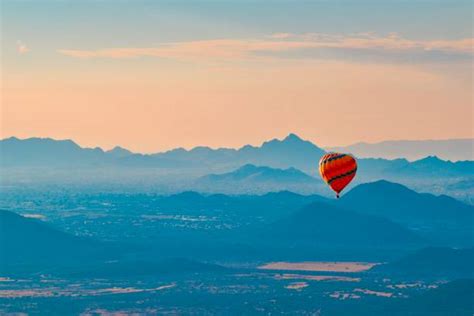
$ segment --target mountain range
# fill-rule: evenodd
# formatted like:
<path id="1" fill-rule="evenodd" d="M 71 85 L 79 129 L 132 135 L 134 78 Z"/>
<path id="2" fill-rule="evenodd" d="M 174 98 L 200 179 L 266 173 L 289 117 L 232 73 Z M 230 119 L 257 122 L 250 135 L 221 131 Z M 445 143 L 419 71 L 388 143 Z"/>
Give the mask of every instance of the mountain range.
<path id="1" fill-rule="evenodd" d="M 188 167 L 208 167 L 218 164 L 223 165 L 240 166 L 246 163 L 251 163 L 281 168 L 294 167 L 302 169 L 315 164 L 325 152 L 320 148 L 308 141 L 304 141 L 294 134 L 290 134 L 283 140 L 275 139 L 264 143 L 258 147 L 247 145 L 239 149 L 230 149 L 226 148 L 212 149 L 208 147 L 196 147 L 190 150 L 180 148 L 161 153 L 151 154 L 142 154 L 132 153 L 125 149 L 117 147 L 110 151 L 105 151 L 99 148 L 82 148 L 70 140 L 60 140 L 33 138 L 23 140 L 13 137 L 0 141 L 0 151 L 2 155 L 2 166 L 31 166 L 80 165 L 84 166 L 111 164 L 118 166 L 179 168 Z"/>
<path id="2" fill-rule="evenodd" d="M 89 191 L 96 185 L 113 190 L 134 191 L 156 191 L 172 193 L 187 190 L 194 190 L 212 193 L 255 194 L 283 190 L 288 190 L 306 194 L 322 194 L 328 196 L 333 194 L 318 177 L 318 161 L 326 151 L 311 142 L 302 139 L 293 133 L 281 140 L 275 139 L 265 142 L 260 146 L 246 145 L 239 149 L 199 147 L 188 150 L 181 148 L 154 154 L 137 154 L 120 147 L 105 151 L 100 148 L 82 148 L 72 141 L 35 138 L 21 140 L 13 137 L 0 141 L 0 163 L 3 181 L 9 185 L 27 184 L 73 184 L 76 189 L 83 187 Z M 412 162 L 405 159 L 358 158 L 358 171 L 356 177 L 350 186 L 381 179 L 402 183 L 420 191 L 451 195 L 474 204 L 472 198 L 473 188 L 470 184 L 474 178 L 474 161 L 445 161 L 433 156 L 429 156 Z"/>
<path id="3" fill-rule="evenodd" d="M 281 191 L 286 190 L 299 193 L 308 194 L 314 193 L 322 190 L 323 183 L 317 179 L 293 167 L 285 169 L 274 168 L 263 166 L 256 166 L 251 164 L 247 164 L 233 171 L 219 174 L 211 174 L 198 178 L 191 187 L 195 190 L 202 192 L 214 192 L 234 194 L 251 194 Z"/>
<path id="4" fill-rule="evenodd" d="M 329 151 L 347 152 L 352 154 L 361 158 L 369 158 L 369 157 L 390 159 L 405 158 L 409 160 L 417 160 L 429 156 L 436 156 L 442 159 L 454 161 L 474 160 L 474 139 L 451 139 L 447 140 L 409 140 L 387 141 L 376 143 L 366 143 L 362 142 L 347 146 L 325 148 Z"/>
<path id="5" fill-rule="evenodd" d="M 277 254 L 315 253 L 313 249 L 412 249 L 425 246 L 446 245 L 450 247 L 463 246 L 472 247 L 473 207 L 447 197 L 416 193 L 401 185 L 384 181 L 379 181 L 369 184 L 359 185 L 339 200 L 328 199 L 315 195 L 306 196 L 288 192 L 269 193 L 262 195 L 225 195 L 221 194 L 205 195 L 194 192 L 185 192 L 168 196 L 144 195 L 86 195 L 86 199 L 97 200 L 95 205 L 102 205 L 102 201 L 114 201 L 114 215 L 120 218 L 128 216 L 133 223 L 144 215 L 154 219 L 159 209 L 159 220 L 145 220 L 148 230 L 142 225 L 140 233 L 135 239 L 127 238 L 127 243 L 143 243 L 157 250 L 156 256 L 175 256 L 185 249 L 187 254 L 206 256 L 206 249 L 213 252 L 215 247 L 233 249 L 232 245 L 242 245 L 241 249 L 252 248 L 256 256 L 263 249 L 278 249 Z M 95 260 L 116 255 L 112 246 L 87 239 L 79 238 L 61 231 L 39 220 L 24 217 L 8 211 L 0 211 L 0 250 L 2 254 L 0 262 L 2 266 L 20 265 L 27 262 L 39 264 Z M 184 218 L 211 219 L 203 222 L 206 226 L 223 219 L 225 223 L 232 219 L 232 226 L 217 225 L 223 229 L 212 231 L 188 230 L 184 231 L 182 226 L 161 226 L 161 219 L 177 218 L 177 214 Z M 107 235 L 107 230 L 116 231 L 115 227 L 92 222 L 88 224 L 90 233 L 98 229 L 101 235 Z M 122 243 L 121 239 L 111 238 L 112 243 Z M 144 255 L 143 260 L 151 260 L 152 256 Z M 74 199 L 80 201 L 78 194 Z M 127 211 L 119 212 L 124 207 Z M 396 208 L 401 210 L 399 215 Z"/>
<path id="6" fill-rule="evenodd" d="M 273 168 L 262 166 L 256 166 L 251 164 L 247 164 L 234 171 L 222 174 L 213 174 L 202 177 L 200 180 L 205 181 L 210 181 L 214 182 L 219 181 L 241 181 L 250 179 L 259 182 L 273 181 L 286 182 L 311 182 L 315 180 L 314 178 L 294 168 L 282 169 Z"/>
<path id="7" fill-rule="evenodd" d="M 100 148 L 83 148 L 70 140 L 58 140 L 37 138 L 21 139 L 12 137 L 0 141 L 1 165 L 5 167 L 13 166 L 18 167 L 43 166 L 47 167 L 68 166 L 100 166 L 109 165 L 127 167 L 187 168 L 203 168 L 209 170 L 231 170 L 249 164 L 285 169 L 290 168 L 296 168 L 308 173 L 315 173 L 320 158 L 326 152 L 322 148 L 293 134 L 281 140 L 275 139 L 265 142 L 260 146 L 253 146 L 247 145 L 239 149 L 199 147 L 188 150 L 180 148 L 161 153 L 149 154 L 143 154 L 133 153 L 121 147 L 116 147 L 109 151 L 105 151 Z M 388 160 L 384 159 L 359 159 L 360 168 L 370 174 L 378 173 L 382 171 L 393 170 L 409 173 L 413 171 L 426 172 L 442 169 L 444 175 L 447 171 L 459 175 L 465 173 L 474 174 L 474 162 L 470 161 L 455 163 L 441 160 L 434 156 L 411 163 L 405 159 Z"/>

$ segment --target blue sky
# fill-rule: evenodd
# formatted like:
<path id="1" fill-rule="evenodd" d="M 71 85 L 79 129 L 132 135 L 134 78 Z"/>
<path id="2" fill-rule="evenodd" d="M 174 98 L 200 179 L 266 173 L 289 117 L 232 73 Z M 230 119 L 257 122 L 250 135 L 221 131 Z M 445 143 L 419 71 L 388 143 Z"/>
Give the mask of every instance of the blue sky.
<path id="1" fill-rule="evenodd" d="M 265 1 L 58 1 L 18 1 L 4 0 L 3 5 L 3 30 L 4 42 L 14 42 L 19 38 L 43 48 L 61 46 L 75 48 L 92 48 L 141 45 L 151 45 L 162 42 L 229 37 L 256 37 L 281 32 L 300 33 L 315 32 L 333 34 L 343 34 L 365 32 L 375 32 L 381 35 L 396 32 L 410 39 L 452 39 L 472 36 L 472 1 L 400 1 Z"/>
<path id="2" fill-rule="evenodd" d="M 472 1 L 354 1 L 21 1 L 3 0 L 2 5 L 3 136 L 72 138 L 85 145 L 109 147 L 118 144 L 142 151 L 201 145 L 222 146 L 239 146 L 295 132 L 322 145 L 341 145 L 359 141 L 378 141 L 390 139 L 456 138 L 472 136 Z M 332 118 L 344 122 L 337 133 L 330 132 L 331 121 L 311 120 L 316 117 Z M 125 133 L 123 126 L 133 127 Z"/>

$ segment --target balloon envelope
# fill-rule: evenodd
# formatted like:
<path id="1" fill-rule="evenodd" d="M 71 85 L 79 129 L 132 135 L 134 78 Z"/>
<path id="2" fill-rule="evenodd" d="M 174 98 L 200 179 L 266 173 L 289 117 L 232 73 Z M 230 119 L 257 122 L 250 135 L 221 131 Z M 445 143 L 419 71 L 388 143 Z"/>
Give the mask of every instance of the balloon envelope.
<path id="1" fill-rule="evenodd" d="M 351 156 L 351 155 L 339 153 L 328 153 L 321 158 L 319 164 L 319 170 L 322 178 L 336 193 L 338 198 L 340 192 L 350 183 L 355 176 L 357 171 L 357 163 L 354 157 Z"/>

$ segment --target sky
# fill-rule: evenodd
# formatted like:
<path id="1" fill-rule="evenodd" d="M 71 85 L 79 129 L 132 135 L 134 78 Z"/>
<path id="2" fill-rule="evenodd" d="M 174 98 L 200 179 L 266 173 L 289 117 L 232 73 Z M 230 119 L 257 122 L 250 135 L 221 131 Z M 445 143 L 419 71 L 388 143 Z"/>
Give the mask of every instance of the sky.
<path id="1" fill-rule="evenodd" d="M 74 140 L 82 146 L 110 148 L 119 145 L 137 152 L 154 152 L 179 147 L 190 148 L 200 145 L 215 147 L 239 147 L 295 133 L 321 146 L 336 146 L 354 143 L 404 139 L 444 139 L 473 137 L 473 10 L 471 1 L 410 0 L 362 1 L 353 0 L 285 1 L 266 0 L 218 1 L 144 1 L 140 0 L 118 1 L 23 1 L 2 0 L 1 5 L 2 31 L 1 52 L 1 137 L 46 137 Z"/>

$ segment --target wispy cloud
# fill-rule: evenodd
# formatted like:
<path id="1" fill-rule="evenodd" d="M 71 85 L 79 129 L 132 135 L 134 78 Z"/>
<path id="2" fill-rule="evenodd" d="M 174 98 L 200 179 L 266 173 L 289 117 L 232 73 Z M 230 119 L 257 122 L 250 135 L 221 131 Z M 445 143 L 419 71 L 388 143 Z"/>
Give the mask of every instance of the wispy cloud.
<path id="1" fill-rule="evenodd" d="M 328 48 L 366 49 L 380 49 L 394 51 L 410 51 L 417 50 L 449 52 L 463 53 L 470 54 L 474 54 L 474 38 L 468 38 L 452 40 L 412 40 L 404 38 L 397 33 L 391 33 L 386 36 L 379 36 L 374 33 L 368 32 L 366 33 L 358 33 L 350 36 L 338 35 L 331 35 L 318 33 L 294 34 L 284 33 L 274 34 L 273 38 L 284 38 L 288 40 L 299 40 L 312 43 L 313 47 Z"/>
<path id="2" fill-rule="evenodd" d="M 27 45 L 20 40 L 17 40 L 16 45 L 16 49 L 18 54 L 25 54 L 29 52 L 31 50 L 26 46 Z"/>
<path id="3" fill-rule="evenodd" d="M 259 59 L 278 58 L 278 53 L 295 52 L 311 49 L 329 49 L 375 51 L 379 53 L 421 53 L 425 52 L 452 53 L 471 56 L 474 54 L 474 38 L 468 38 L 453 40 L 412 40 L 404 38 L 395 33 L 384 36 L 378 36 L 372 33 L 362 33 L 351 35 L 332 35 L 316 33 L 299 34 L 283 33 L 277 33 L 261 39 L 223 39 L 179 42 L 163 44 L 156 47 L 134 48 L 115 48 L 92 50 L 61 49 L 57 51 L 64 55 L 77 58 L 110 58 L 121 59 L 126 58 L 149 57 L 167 58 L 176 60 L 195 61 L 211 60 L 218 61 L 233 61 Z"/>
<path id="4" fill-rule="evenodd" d="M 182 60 L 214 59 L 227 60 L 237 60 L 242 59 L 255 58 L 258 52 L 274 52 L 313 47 L 313 43 L 300 41 L 250 40 L 220 39 L 216 40 L 210 40 L 170 43 L 161 45 L 159 47 L 143 48 L 117 48 L 94 50 L 76 50 L 62 49 L 57 52 L 73 57 L 82 58 L 118 58 L 155 57 L 168 58 Z"/>

